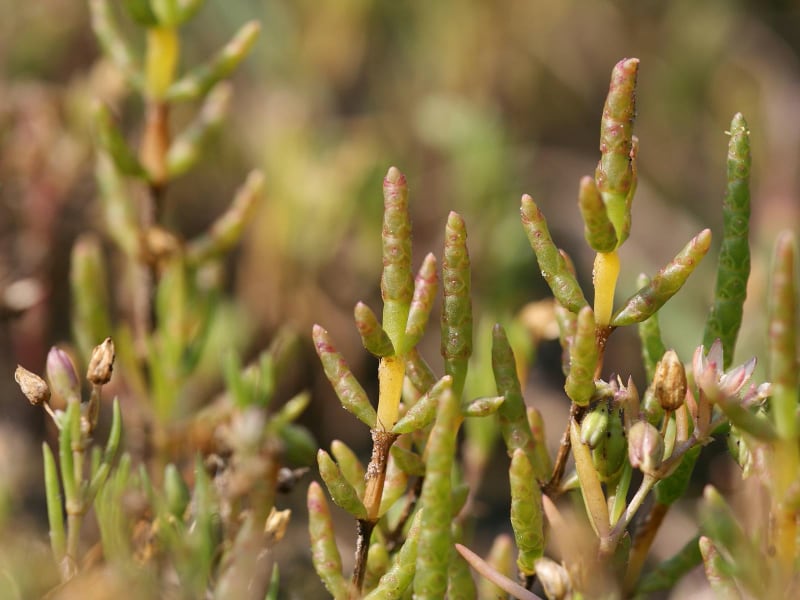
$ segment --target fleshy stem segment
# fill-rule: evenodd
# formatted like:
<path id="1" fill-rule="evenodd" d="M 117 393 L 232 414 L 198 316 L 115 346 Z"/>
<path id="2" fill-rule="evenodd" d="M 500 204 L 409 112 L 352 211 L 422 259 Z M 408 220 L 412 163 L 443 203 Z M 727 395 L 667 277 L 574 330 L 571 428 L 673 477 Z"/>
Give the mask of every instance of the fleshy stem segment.
<path id="1" fill-rule="evenodd" d="M 797 340 L 798 322 L 796 309 L 798 300 L 797 261 L 797 250 L 791 233 L 785 231 L 778 239 L 774 252 L 769 313 L 769 345 L 770 373 L 773 384 L 772 412 L 779 439 L 774 446 L 773 472 L 771 476 L 774 522 L 772 536 L 782 579 L 788 582 L 792 576 L 797 555 L 797 510 L 786 497 L 800 467 L 800 457 L 797 443 L 798 435 L 796 422 L 798 390 Z"/>
<path id="2" fill-rule="evenodd" d="M 718 262 L 714 303 L 706 323 L 703 341 L 704 346 L 710 347 L 716 339 L 720 339 L 723 347 L 723 368 L 728 369 L 733 362 L 735 345 L 742 319 L 743 306 L 746 296 L 750 265 L 749 233 L 750 199 L 749 185 L 751 162 L 749 132 L 746 121 L 738 112 L 731 121 L 727 161 L 727 187 L 723 205 L 723 235 Z"/>

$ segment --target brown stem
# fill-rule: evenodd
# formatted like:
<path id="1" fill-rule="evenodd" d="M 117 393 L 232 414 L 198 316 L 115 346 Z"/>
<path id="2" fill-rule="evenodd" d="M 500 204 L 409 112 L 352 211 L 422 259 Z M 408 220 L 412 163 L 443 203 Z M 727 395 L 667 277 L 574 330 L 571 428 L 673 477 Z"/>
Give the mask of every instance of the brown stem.
<path id="1" fill-rule="evenodd" d="M 635 532 L 630 551 L 627 570 L 625 575 L 624 586 L 625 593 L 629 594 L 634 588 L 637 582 L 646 558 L 653 541 L 671 505 L 655 502 L 651 507 L 649 512 Z"/>
<path id="2" fill-rule="evenodd" d="M 365 483 L 364 504 L 367 511 L 367 519 L 376 520 L 379 512 L 390 448 L 399 435 L 388 432 L 374 429 L 371 433 L 373 442 L 373 448 L 371 458 L 365 476 Z"/>
<path id="3" fill-rule="evenodd" d="M 169 111 L 169 104 L 160 100 L 149 100 L 147 104 L 145 122 L 145 128 L 140 148 L 140 161 L 145 168 L 149 176 L 155 211 L 153 217 L 157 223 L 161 207 L 159 206 L 162 191 L 168 180 L 167 161 L 167 155 L 170 144 Z"/>
<path id="4" fill-rule="evenodd" d="M 366 570 L 370 537 L 378 519 L 390 448 L 399 435 L 373 428 L 371 432 L 373 443 L 372 455 L 365 476 L 365 490 L 363 499 L 367 514 L 367 518 L 357 520 L 357 536 L 355 556 L 355 562 L 352 580 L 356 590 L 360 592 Z"/>
<path id="5" fill-rule="evenodd" d="M 554 498 L 559 496 L 561 492 L 560 486 L 569 456 L 571 447 L 570 436 L 570 426 L 572 419 L 578 419 L 582 411 L 581 407 L 573 403 L 570 410 L 570 416 L 567 421 L 567 425 L 561 439 L 559 447 L 551 477 L 542 488 L 543 493 Z"/>
<path id="6" fill-rule="evenodd" d="M 357 537 L 355 553 L 355 563 L 351 581 L 355 589 L 360 593 L 362 588 L 364 578 L 366 572 L 370 538 L 377 521 L 359 519 L 357 522 Z"/>
<path id="7" fill-rule="evenodd" d="M 571 447 L 570 438 L 570 421 L 575 418 L 578 423 L 583 412 L 582 408 L 573 403 L 570 412 L 570 416 L 561 439 L 559 447 L 551 477 L 542 488 L 545 493 L 553 497 L 557 497 L 562 492 L 560 484 L 565 470 Z M 616 327 L 610 326 L 596 327 L 595 335 L 598 352 L 598 360 L 594 375 L 595 380 L 599 379 L 602 371 L 605 348 L 609 337 Z"/>
<path id="8" fill-rule="evenodd" d="M 167 155 L 170 144 L 169 104 L 161 100 L 149 99 L 146 106 L 145 124 L 139 150 L 139 158 L 147 173 L 150 185 L 147 193 L 142 195 L 139 205 L 140 249 L 138 260 L 131 268 L 132 286 L 134 293 L 132 309 L 134 337 L 139 357 L 145 357 L 148 350 L 148 342 L 154 321 L 154 289 L 157 278 L 157 271 L 151 250 L 150 235 L 154 226 L 161 221 L 163 210 L 163 193 L 168 179 L 167 164 Z"/>
<path id="9" fill-rule="evenodd" d="M 597 327 L 595 333 L 597 349 L 598 349 L 598 360 L 594 375 L 595 380 L 601 377 L 603 363 L 606 346 L 608 339 L 615 328 L 612 326 L 607 326 L 603 327 Z"/>

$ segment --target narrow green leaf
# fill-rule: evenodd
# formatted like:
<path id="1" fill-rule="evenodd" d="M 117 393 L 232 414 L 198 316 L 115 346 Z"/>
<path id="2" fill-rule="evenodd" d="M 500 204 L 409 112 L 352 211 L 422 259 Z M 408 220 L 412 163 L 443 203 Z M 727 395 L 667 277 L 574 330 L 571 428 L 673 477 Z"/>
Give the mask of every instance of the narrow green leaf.
<path id="1" fill-rule="evenodd" d="M 122 434 L 122 420 L 121 411 L 118 398 L 115 398 L 113 403 L 112 416 L 112 420 L 109 435 L 100 465 L 91 480 L 86 497 L 86 502 L 91 503 L 95 497 L 98 491 L 104 484 L 117 453 Z"/>
<path id="2" fill-rule="evenodd" d="M 694 467 L 701 450 L 701 446 L 695 446 L 685 453 L 680 463 L 671 474 L 657 483 L 654 488 L 654 496 L 657 502 L 668 505 L 673 503 L 684 495 L 688 487 Z"/>
<path id="3" fill-rule="evenodd" d="M 79 439 L 73 440 L 74 428 L 72 423 L 78 422 L 78 432 L 80 432 L 80 411 L 78 402 L 68 402 L 64 423 L 59 432 L 59 459 L 66 503 L 68 508 L 78 508 L 81 503 L 78 492 L 80 482 L 76 480 L 72 449 L 73 443 L 80 443 Z"/>
<path id="4" fill-rule="evenodd" d="M 43 441 L 42 446 L 44 465 L 44 477 L 48 518 L 50 530 L 50 542 L 54 557 L 57 563 L 61 562 L 65 554 L 66 542 L 61 496 L 57 470 L 53 454 L 47 443 Z"/>
<path id="5" fill-rule="evenodd" d="M 698 543 L 699 536 L 695 536 L 688 542 L 671 558 L 661 563 L 654 569 L 642 577 L 636 589 L 636 596 L 652 594 L 659 591 L 672 589 L 681 578 L 701 563 L 702 557 Z"/>
<path id="6" fill-rule="evenodd" d="M 264 600 L 279 600 L 280 582 L 280 573 L 279 566 L 277 562 L 273 563 L 272 573 L 268 590 Z"/>

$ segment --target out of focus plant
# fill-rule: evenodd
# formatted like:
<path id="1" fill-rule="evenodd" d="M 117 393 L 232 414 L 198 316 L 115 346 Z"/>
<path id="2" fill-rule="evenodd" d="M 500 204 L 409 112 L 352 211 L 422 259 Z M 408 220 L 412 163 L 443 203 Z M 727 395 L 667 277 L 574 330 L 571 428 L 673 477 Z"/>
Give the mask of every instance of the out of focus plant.
<path id="1" fill-rule="evenodd" d="M 711 247 L 711 231 L 701 230 L 658 274 L 640 277 L 640 289 L 615 308 L 615 287 L 622 267 L 618 250 L 630 234 L 632 201 L 636 189 L 638 140 L 632 134 L 638 59 L 624 59 L 615 66 L 601 122 L 601 158 L 594 175 L 582 178 L 577 199 L 588 245 L 595 251 L 593 307 L 579 284 L 570 258 L 552 240 L 545 218 L 530 195 L 521 198 L 522 223 L 556 303 L 555 314 L 564 355 L 565 393 L 572 406 L 557 455 L 550 457 L 544 444 L 542 416 L 524 403 L 514 352 L 501 325 L 493 329 L 492 362 L 498 397 L 461 400 L 473 341 L 469 262 L 463 219 L 451 212 L 445 235 L 441 332 L 445 375 L 439 380 L 416 348 L 435 294 L 436 273 L 434 257 L 428 255 L 413 280 L 405 177 L 392 167 L 384 180 L 383 272 L 381 287 L 384 304 L 382 323 L 366 305 L 358 303 L 354 315 L 365 348 L 379 358 L 377 412 L 325 330 L 316 325 L 313 333 L 318 354 L 343 406 L 371 428 L 374 452 L 366 469 L 341 441 L 318 453 L 319 470 L 333 501 L 356 519 L 357 540 L 352 578 L 345 578 L 325 495 L 316 483 L 309 488 L 308 499 L 313 564 L 329 592 L 336 598 L 444 598 L 495 597 L 538 598 L 533 588 L 551 598 L 611 598 L 641 596 L 672 587 L 685 573 L 703 561 L 710 585 L 723 596 L 790 597 L 798 592 L 797 501 L 800 479 L 796 425 L 798 400 L 796 252 L 791 233 L 778 240 L 770 300 L 770 384 L 750 385 L 756 359 L 731 368 L 749 273 L 750 133 L 741 114 L 734 115 L 729 133 L 728 186 L 723 206 L 724 224 L 714 303 L 689 369 L 661 340 L 657 312 L 678 291 Z M 670 506 L 685 495 L 699 453 L 716 436 L 727 436 L 746 477 L 756 473 L 769 500 L 761 532 L 748 532 L 715 489 L 707 488 L 699 534 L 672 559 L 643 572 L 650 546 Z M 518 584 L 511 573 L 509 539 L 498 536 L 488 564 L 458 542 L 469 510 L 464 480 L 470 453 L 457 460 L 458 434 L 463 418 L 496 419 L 510 458 L 510 522 L 516 542 Z M 638 324 L 648 385 L 642 396 L 628 374 L 602 378 L 606 342 L 617 328 Z M 556 503 L 561 495 L 573 496 L 585 508 L 585 517 Z M 464 568 L 463 557 L 488 581 L 477 589 Z"/>
<path id="2" fill-rule="evenodd" d="M 297 350 L 296 337 L 289 331 L 278 332 L 271 346 L 246 366 L 238 358 L 244 340 L 233 303 L 224 298 L 223 262 L 238 243 L 261 198 L 263 175 L 251 172 L 226 211 L 201 234 L 189 240 L 168 227 L 163 215 L 170 184 L 194 166 L 226 113 L 231 91 L 225 80 L 248 53 L 260 30 L 256 23 L 247 23 L 211 60 L 176 76 L 181 46 L 178 30 L 203 5 L 201 0 L 133 0 L 118 4 L 103 0 L 89 0 L 93 27 L 105 55 L 123 74 L 144 105 L 144 120 L 139 151 L 132 149 L 106 106 L 96 105 L 97 155 L 96 174 L 106 235 L 113 243 L 111 267 L 99 237 L 87 232 L 76 241 L 71 257 L 72 321 L 77 357 L 88 362 L 89 399 L 83 403 L 75 362 L 63 348 L 53 348 L 47 358 L 47 381 L 19 366 L 16 379 L 30 402 L 44 406 L 58 430 L 58 462 L 47 443 L 43 444 L 46 495 L 52 552 L 62 585 L 50 593 L 55 598 L 95 593 L 99 586 L 131 598 L 275 598 L 279 578 L 271 549 L 283 536 L 291 513 L 276 509 L 276 493 L 291 488 L 304 471 L 287 466 L 308 464 L 316 447 L 307 431 L 294 423 L 310 401 L 302 393 L 276 408 L 276 388 Z M 106 449 L 92 445 L 102 415 L 101 390 L 109 381 L 117 357 L 113 386 L 123 401 L 115 399 Z M 145 39 L 143 59 L 135 55 L 118 26 L 118 7 L 137 24 Z M 196 117 L 180 133 L 172 134 L 171 109 L 184 102 L 201 103 Z M 226 392 L 207 405 L 194 398 L 204 381 L 223 386 Z M 89 547 L 84 522 L 92 514 L 96 517 L 100 542 Z M 26 588 L 11 577 L 12 587 L 24 597 Z M 123 439 L 129 450 L 117 458 Z"/>

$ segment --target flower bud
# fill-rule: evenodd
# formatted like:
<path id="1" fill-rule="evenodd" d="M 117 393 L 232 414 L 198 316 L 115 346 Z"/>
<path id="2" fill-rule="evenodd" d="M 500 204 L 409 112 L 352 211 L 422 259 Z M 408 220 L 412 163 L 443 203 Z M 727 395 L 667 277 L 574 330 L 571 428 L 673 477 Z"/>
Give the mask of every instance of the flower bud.
<path id="1" fill-rule="evenodd" d="M 664 442 L 658 430 L 652 425 L 646 421 L 638 421 L 631 426 L 628 435 L 628 452 L 630 464 L 635 468 L 639 468 L 645 473 L 652 473 L 660 466 L 664 452 Z"/>
<path id="2" fill-rule="evenodd" d="M 609 407 L 607 402 L 601 401 L 589 412 L 585 415 L 581 423 L 581 442 L 594 449 L 598 445 L 605 434 L 608 427 L 609 419 Z"/>
<path id="3" fill-rule="evenodd" d="M 90 359 L 86 377 L 88 381 L 94 385 L 103 385 L 109 382 L 111 377 L 115 358 L 115 348 L 113 342 L 110 337 L 105 339 L 102 343 L 94 348 Z"/>
<path id="4" fill-rule="evenodd" d="M 166 507 L 169 513 L 178 519 L 182 519 L 186 508 L 190 500 L 190 493 L 188 488 L 176 466 L 170 462 L 165 469 L 164 480 L 164 487 L 166 502 Z"/>
<path id="5" fill-rule="evenodd" d="M 556 599 L 560 600 L 569 596 L 571 591 L 571 583 L 569 575 L 566 569 L 560 564 L 546 557 L 542 557 L 536 561 L 535 568 L 536 574 L 544 589 L 547 598 Z"/>
<path id="6" fill-rule="evenodd" d="M 654 394 L 660 405 L 666 411 L 674 411 L 684 403 L 687 387 L 687 380 L 684 366 L 674 351 L 670 349 L 663 356 L 656 366 L 653 382 Z"/>
<path id="7" fill-rule="evenodd" d="M 18 365 L 15 374 L 15 379 L 19 386 L 22 392 L 28 399 L 32 405 L 36 405 L 49 402 L 50 396 L 50 390 L 46 382 L 39 376 Z"/>
<path id="8" fill-rule="evenodd" d="M 80 402 L 80 383 L 75 366 L 68 354 L 64 351 L 56 347 L 52 347 L 48 354 L 46 362 L 46 371 L 53 397 L 58 399 L 61 403 L 76 402 Z"/>
<path id="9" fill-rule="evenodd" d="M 608 413 L 607 428 L 596 446 L 592 451 L 592 460 L 598 475 L 602 481 L 609 481 L 618 475 L 624 463 L 627 450 L 627 444 L 623 424 L 623 415 L 620 409 L 611 407 Z"/>

